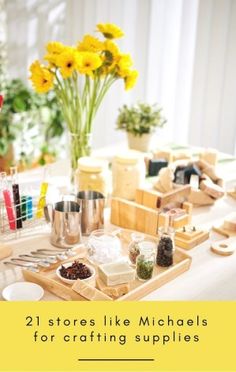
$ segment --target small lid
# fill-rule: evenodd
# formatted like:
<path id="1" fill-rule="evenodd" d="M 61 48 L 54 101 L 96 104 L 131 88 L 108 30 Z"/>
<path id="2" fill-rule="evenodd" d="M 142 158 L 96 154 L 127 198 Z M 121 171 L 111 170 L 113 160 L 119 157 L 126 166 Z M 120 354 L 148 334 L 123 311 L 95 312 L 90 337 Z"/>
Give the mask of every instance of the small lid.
<path id="1" fill-rule="evenodd" d="M 93 172 L 97 173 L 103 171 L 103 169 L 108 167 L 108 163 L 104 160 L 91 157 L 81 157 L 78 161 L 78 169 L 82 171 L 89 172 L 93 173 Z"/>
<path id="2" fill-rule="evenodd" d="M 137 164 L 140 160 L 142 157 L 142 155 L 137 151 L 126 151 L 126 152 L 116 155 L 114 159 L 119 163 L 124 164 Z"/>

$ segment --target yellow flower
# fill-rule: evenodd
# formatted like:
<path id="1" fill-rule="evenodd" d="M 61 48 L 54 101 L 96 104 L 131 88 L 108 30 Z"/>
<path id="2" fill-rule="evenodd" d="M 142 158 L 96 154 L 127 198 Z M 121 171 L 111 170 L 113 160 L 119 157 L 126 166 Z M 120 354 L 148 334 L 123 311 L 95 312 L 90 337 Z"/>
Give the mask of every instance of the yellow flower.
<path id="1" fill-rule="evenodd" d="M 50 42 L 46 45 L 46 49 L 48 53 L 53 54 L 57 54 L 57 55 L 63 52 L 65 48 L 65 46 L 60 42 Z"/>
<path id="2" fill-rule="evenodd" d="M 117 25 L 108 23 L 106 24 L 97 24 L 97 30 L 102 33 L 105 38 L 110 39 L 120 38 L 120 37 L 124 36 L 124 34 L 123 32 Z"/>
<path id="3" fill-rule="evenodd" d="M 129 74 L 129 70 L 133 63 L 131 56 L 128 54 L 121 54 L 119 58 L 119 60 L 117 64 L 117 72 L 118 76 L 123 77 L 127 76 Z"/>
<path id="4" fill-rule="evenodd" d="M 78 43 L 77 47 L 78 51 L 96 52 L 97 52 L 101 51 L 103 47 L 103 43 L 97 38 L 90 35 L 85 35 L 82 41 Z"/>
<path id="5" fill-rule="evenodd" d="M 78 62 L 78 52 L 74 49 L 70 47 L 66 47 L 62 53 L 58 55 L 56 62 L 56 65 L 60 68 L 60 72 L 63 78 L 69 78 L 72 74 L 77 68 Z"/>
<path id="6" fill-rule="evenodd" d="M 44 56 L 44 59 L 48 61 L 52 66 L 55 66 L 56 64 L 57 59 L 58 55 L 62 53 L 65 49 L 65 47 L 62 43 L 58 42 L 50 42 L 46 45 L 46 49 L 48 53 Z"/>
<path id="7" fill-rule="evenodd" d="M 128 90 L 133 88 L 136 83 L 138 76 L 138 71 L 136 70 L 131 70 L 133 71 L 129 71 L 128 75 L 124 77 L 125 86 L 125 90 Z"/>
<path id="8" fill-rule="evenodd" d="M 30 79 L 32 82 L 34 88 L 37 93 L 47 93 L 53 86 L 54 75 L 49 71 L 49 69 L 39 63 L 39 61 L 35 61 L 30 67 L 31 74 Z"/>
<path id="9" fill-rule="evenodd" d="M 103 64 L 106 69 L 107 67 L 108 72 L 109 72 L 114 69 L 119 60 L 120 52 L 118 47 L 113 41 L 107 40 L 103 43 Z"/>
<path id="10" fill-rule="evenodd" d="M 81 52 L 79 53 L 78 62 L 78 69 L 81 74 L 86 74 L 92 76 L 93 76 L 93 71 L 97 70 L 102 64 L 102 61 L 100 57 L 96 53 L 88 52 Z"/>

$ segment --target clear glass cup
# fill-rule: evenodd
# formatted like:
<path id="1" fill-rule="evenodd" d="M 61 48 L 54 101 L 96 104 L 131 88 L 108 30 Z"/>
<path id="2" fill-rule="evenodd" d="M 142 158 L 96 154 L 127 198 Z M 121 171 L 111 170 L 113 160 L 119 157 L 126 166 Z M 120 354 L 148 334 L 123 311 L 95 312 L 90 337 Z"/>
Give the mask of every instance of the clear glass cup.
<path id="1" fill-rule="evenodd" d="M 121 247 L 121 240 L 117 237 L 115 233 L 109 232 L 103 229 L 99 229 L 92 232 L 88 239 L 88 243 L 87 244 L 88 248 L 89 260 L 96 264 L 101 264 L 113 262 L 120 260 L 122 258 Z"/>

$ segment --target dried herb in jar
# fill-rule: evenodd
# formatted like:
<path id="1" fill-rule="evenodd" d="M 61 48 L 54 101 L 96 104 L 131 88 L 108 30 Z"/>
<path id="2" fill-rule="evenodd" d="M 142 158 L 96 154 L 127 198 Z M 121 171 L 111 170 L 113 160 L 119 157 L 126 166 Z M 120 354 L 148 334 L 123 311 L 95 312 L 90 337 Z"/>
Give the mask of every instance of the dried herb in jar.
<path id="1" fill-rule="evenodd" d="M 141 254 L 137 259 L 137 265 L 136 272 L 139 279 L 143 280 L 147 280 L 152 278 L 154 266 L 154 259 L 153 261 L 150 257 L 149 259 L 145 258 L 145 256 Z"/>
<path id="2" fill-rule="evenodd" d="M 164 267 L 168 267 L 172 265 L 173 263 L 173 243 L 172 239 L 168 236 L 163 235 L 160 239 L 158 246 L 157 252 L 157 256 L 156 261 L 157 265 Z"/>
<path id="3" fill-rule="evenodd" d="M 137 243 L 134 243 L 129 249 L 129 257 L 130 261 L 134 266 L 136 263 L 137 257 L 139 256 L 140 252 L 140 251 L 139 247 Z"/>

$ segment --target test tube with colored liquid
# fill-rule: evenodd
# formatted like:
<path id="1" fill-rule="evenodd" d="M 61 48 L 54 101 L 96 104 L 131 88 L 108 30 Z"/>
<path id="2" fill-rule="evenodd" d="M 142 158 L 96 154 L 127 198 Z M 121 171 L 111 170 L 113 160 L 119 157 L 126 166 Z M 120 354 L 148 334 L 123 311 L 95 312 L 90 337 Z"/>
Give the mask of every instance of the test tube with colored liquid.
<path id="1" fill-rule="evenodd" d="M 40 194 L 37 206 L 36 215 L 37 218 L 42 218 L 44 214 L 44 208 L 46 204 L 46 198 L 48 187 L 48 178 L 49 168 L 45 166 L 43 178 L 40 188 Z"/>
<path id="2" fill-rule="evenodd" d="M 26 199 L 26 205 L 27 215 L 27 219 L 29 219 L 33 218 L 33 201 L 32 196 L 28 196 L 27 194 Z"/>
<path id="3" fill-rule="evenodd" d="M 11 177 L 12 185 L 13 198 L 15 207 L 16 215 L 16 225 L 17 229 L 23 228 L 22 227 L 22 220 L 21 207 L 20 190 L 19 192 L 18 176 L 17 167 L 13 166 L 15 167 L 10 167 L 10 173 Z"/>
<path id="4" fill-rule="evenodd" d="M 1 172 L 0 176 L 1 182 L 1 186 L 3 197 L 7 215 L 9 226 L 10 230 L 15 230 L 16 228 L 16 221 L 14 207 L 13 205 L 11 192 L 10 192 L 8 184 L 6 172 Z"/>

